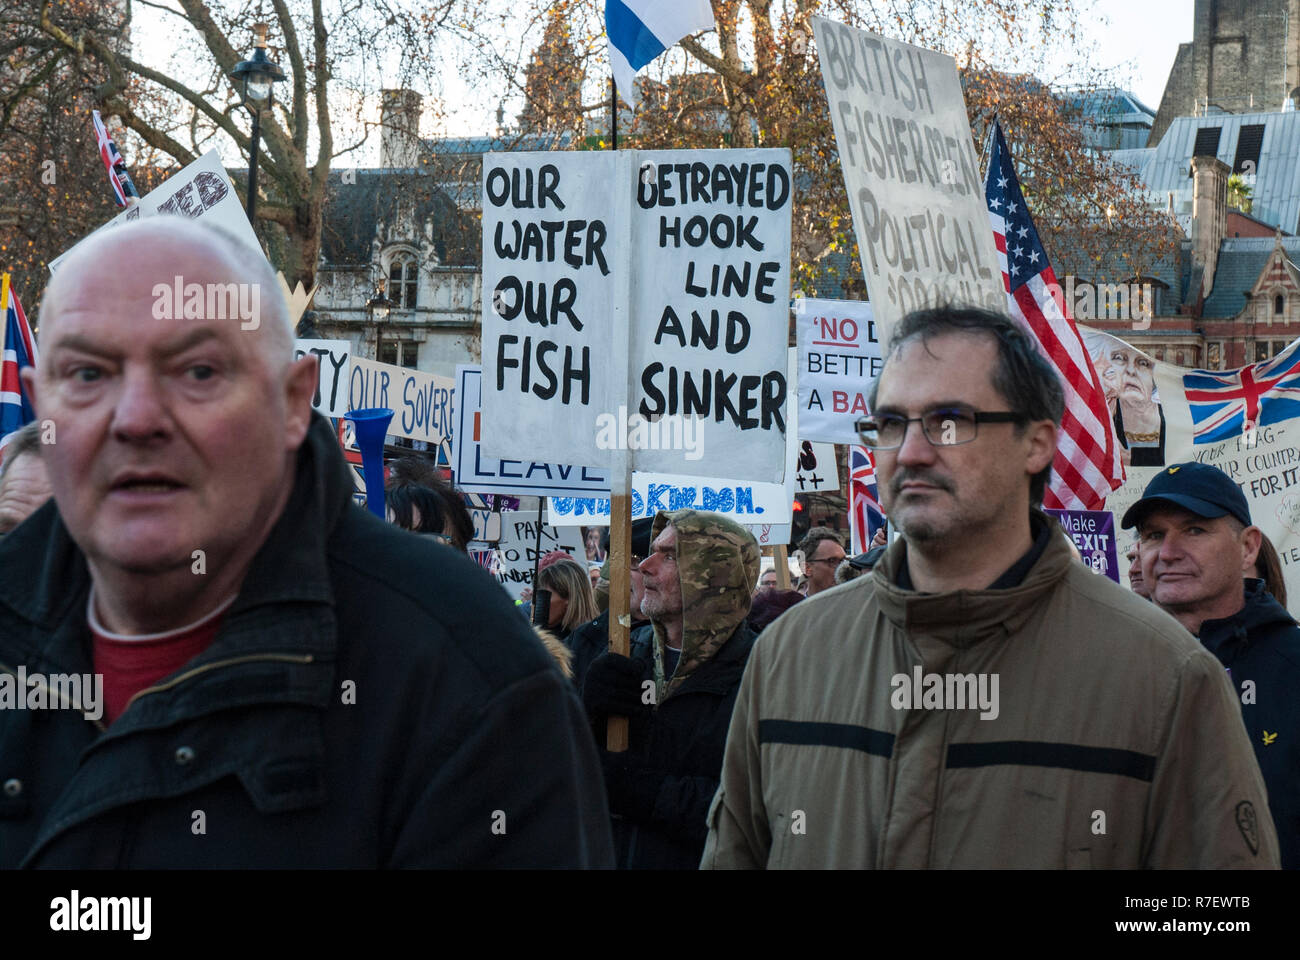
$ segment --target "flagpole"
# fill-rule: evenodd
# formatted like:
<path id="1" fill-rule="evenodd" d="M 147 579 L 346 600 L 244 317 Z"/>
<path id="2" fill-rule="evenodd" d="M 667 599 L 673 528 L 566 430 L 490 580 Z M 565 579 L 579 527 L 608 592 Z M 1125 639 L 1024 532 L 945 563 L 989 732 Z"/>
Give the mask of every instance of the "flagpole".
<path id="1" fill-rule="evenodd" d="M 611 75 L 611 100 L 610 104 L 611 118 L 611 150 L 618 150 L 618 130 L 617 107 L 617 88 L 616 81 Z"/>

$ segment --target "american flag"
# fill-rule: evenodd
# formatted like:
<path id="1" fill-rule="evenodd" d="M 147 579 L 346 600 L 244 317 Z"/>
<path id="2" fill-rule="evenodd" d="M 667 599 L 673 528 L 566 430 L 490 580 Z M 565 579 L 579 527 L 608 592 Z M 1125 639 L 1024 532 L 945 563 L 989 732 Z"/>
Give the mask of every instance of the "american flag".
<path id="1" fill-rule="evenodd" d="M 877 530 L 885 525 L 886 519 L 879 502 L 874 460 L 868 448 L 860 445 L 849 445 L 849 461 L 851 550 L 853 555 L 864 553 L 870 548 L 871 541 Z"/>
<path id="2" fill-rule="evenodd" d="M 109 136 L 98 110 L 92 112 L 94 126 L 96 133 L 100 155 L 106 167 L 119 206 L 126 206 L 127 197 L 139 198 L 139 195 L 127 171 L 126 164 L 113 140 Z"/>
<path id="3" fill-rule="evenodd" d="M 1241 435 L 1248 429 L 1278 422 L 1300 416 L 1300 340 L 1272 359 L 1231 371 L 1221 372 L 1197 371 L 1183 375 L 1183 386 L 1193 420 L 1193 444 L 1213 444 Z"/>
<path id="4" fill-rule="evenodd" d="M 2 459 L 13 433 L 36 417 L 19 375 L 21 369 L 35 365 L 37 360 L 36 345 L 17 295 L 10 286 L 10 275 L 6 273 L 0 276 L 0 311 L 5 316 L 2 364 L 0 368 L 0 459 Z"/>
<path id="5" fill-rule="evenodd" d="M 1058 446 L 1043 504 L 1046 508 L 1101 510 L 1109 493 L 1121 485 L 1125 476 L 1112 420 L 1102 387 L 1075 325 L 1030 216 L 999 124 L 993 127 L 993 145 L 985 186 L 990 219 L 1008 298 L 1008 313 L 1032 334 L 1043 353 L 1059 372 L 1065 393 L 1066 407 L 1058 436 Z"/>

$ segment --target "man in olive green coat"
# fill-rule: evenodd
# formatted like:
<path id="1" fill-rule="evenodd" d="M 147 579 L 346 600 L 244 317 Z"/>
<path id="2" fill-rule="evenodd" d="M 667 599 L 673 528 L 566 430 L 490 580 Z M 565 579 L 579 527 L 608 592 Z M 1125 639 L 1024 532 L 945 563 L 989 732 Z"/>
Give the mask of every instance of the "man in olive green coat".
<path id="1" fill-rule="evenodd" d="M 1171 617 L 1074 560 L 1059 525 L 1037 509 L 1054 459 L 1064 399 L 1057 375 L 1025 334 L 1003 316 L 978 309 L 938 308 L 904 318 L 871 399 L 872 419 L 858 423 L 865 444 L 875 447 L 883 504 L 902 535 L 869 576 L 808 598 L 767 629 L 751 652 L 729 731 L 721 782 L 711 808 L 703 867 L 1008 868 L 1276 868 L 1280 854 L 1261 776 L 1223 667 Z"/>

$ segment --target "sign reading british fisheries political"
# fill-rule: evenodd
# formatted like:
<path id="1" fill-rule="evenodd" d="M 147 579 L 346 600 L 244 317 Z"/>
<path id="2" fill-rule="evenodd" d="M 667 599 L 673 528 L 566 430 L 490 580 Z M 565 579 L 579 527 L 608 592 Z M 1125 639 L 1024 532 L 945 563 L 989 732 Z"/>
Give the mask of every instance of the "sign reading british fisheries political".
<path id="1" fill-rule="evenodd" d="M 972 303 L 1004 311 L 1006 298 L 985 205 L 983 187 L 955 60 L 950 56 L 813 16 L 812 24 L 862 265 L 877 325 L 887 334 L 909 310 L 942 302 Z"/>

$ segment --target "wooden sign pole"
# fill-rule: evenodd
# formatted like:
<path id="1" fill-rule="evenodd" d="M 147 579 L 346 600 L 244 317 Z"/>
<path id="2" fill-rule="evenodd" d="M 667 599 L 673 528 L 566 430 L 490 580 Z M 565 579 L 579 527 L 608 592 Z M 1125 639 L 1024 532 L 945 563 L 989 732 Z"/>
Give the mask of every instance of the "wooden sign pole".
<path id="1" fill-rule="evenodd" d="M 773 553 L 777 578 L 778 589 L 787 590 L 791 589 L 791 584 L 786 544 L 780 544 L 773 547 Z"/>
<path id="2" fill-rule="evenodd" d="M 624 437 L 610 456 L 611 493 L 609 641 L 609 652 L 627 657 L 630 651 L 630 592 L 632 459 Z M 632 282 L 631 248 L 629 243 L 616 271 L 616 286 L 612 312 L 614 381 L 620 387 L 615 401 L 625 403 L 632 394 L 629 388 L 631 306 L 635 292 Z M 632 203 L 636 186 L 635 153 L 619 153 L 616 165 L 616 181 L 619 185 L 612 222 L 628 230 L 632 220 Z M 608 716 L 606 726 L 606 747 L 611 752 L 625 752 L 628 748 L 628 717 Z M 617 107 L 616 93 L 612 93 L 612 108 L 616 117 Z"/>
<path id="3" fill-rule="evenodd" d="M 630 653 L 630 615 L 631 509 L 629 493 L 614 494 L 611 499 L 610 558 L 609 651 L 626 657 Z M 628 718 L 610 715 L 607 719 L 607 749 L 612 752 L 622 752 L 628 749 Z"/>

